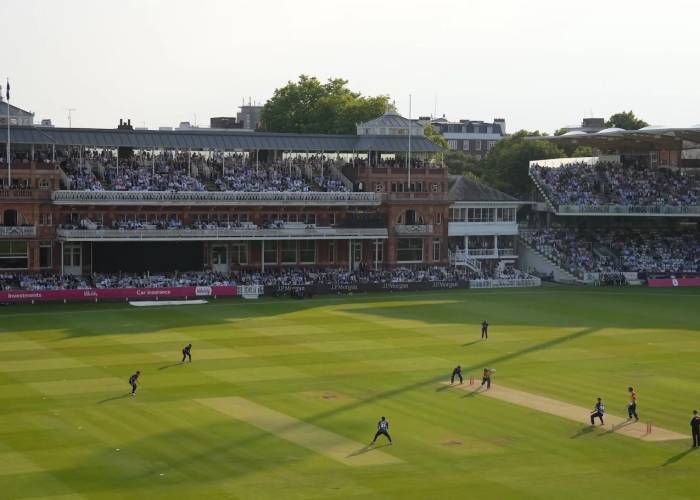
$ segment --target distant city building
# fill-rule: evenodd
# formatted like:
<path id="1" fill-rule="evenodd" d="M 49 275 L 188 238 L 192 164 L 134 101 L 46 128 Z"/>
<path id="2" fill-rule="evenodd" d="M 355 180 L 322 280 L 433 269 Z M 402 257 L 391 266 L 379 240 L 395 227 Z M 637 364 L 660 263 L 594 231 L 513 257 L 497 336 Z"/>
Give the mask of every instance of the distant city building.
<path id="1" fill-rule="evenodd" d="M 410 120 L 400 115 L 390 107 L 383 115 L 375 119 L 362 123 L 356 125 L 358 135 L 408 135 L 410 127 L 412 136 L 424 136 L 424 125 L 418 120 Z"/>
<path id="2" fill-rule="evenodd" d="M 236 115 L 237 122 L 242 123 L 242 129 L 256 130 L 261 128 L 261 113 L 264 106 L 249 101 L 248 105 L 243 104 L 239 107 L 240 111 Z"/>
<path id="3" fill-rule="evenodd" d="M 54 126 L 51 119 L 42 119 L 40 125 L 38 126 L 45 127 L 54 127 Z"/>
<path id="4" fill-rule="evenodd" d="M 210 128 L 215 129 L 243 129 L 243 122 L 239 122 L 236 117 L 210 117 Z"/>
<path id="5" fill-rule="evenodd" d="M 34 118 L 35 114 L 17 107 L 9 103 L 10 126 L 32 126 L 34 123 Z M 0 98 L 0 125 L 7 126 L 8 104 L 1 95 Z"/>
<path id="6" fill-rule="evenodd" d="M 459 150 L 471 155 L 479 159 L 486 155 L 495 145 L 500 140 L 506 135 L 506 123 L 504 118 L 497 118 L 491 123 L 464 119 L 457 122 L 448 121 L 444 116 L 442 118 L 434 119 L 430 123 L 435 130 L 446 139 L 450 150 Z"/>

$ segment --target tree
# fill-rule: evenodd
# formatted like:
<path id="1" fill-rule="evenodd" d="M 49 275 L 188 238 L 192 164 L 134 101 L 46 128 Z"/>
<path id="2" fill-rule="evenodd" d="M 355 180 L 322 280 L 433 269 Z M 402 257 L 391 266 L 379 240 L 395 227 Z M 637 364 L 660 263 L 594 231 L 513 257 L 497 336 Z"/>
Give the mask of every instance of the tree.
<path id="1" fill-rule="evenodd" d="M 389 100 L 388 96 L 367 97 L 352 91 L 347 86 L 348 81 L 340 78 L 329 79 L 326 83 L 322 83 L 315 77 L 300 75 L 298 82 L 289 81 L 284 87 L 276 89 L 272 97 L 263 107 L 261 115 L 264 130 L 276 132 L 342 134 L 355 134 L 355 124 L 373 119 L 383 114 L 387 107 Z"/>
<path id="2" fill-rule="evenodd" d="M 429 123 L 424 129 L 424 135 L 430 140 L 436 144 L 444 149 L 448 149 L 448 144 L 446 139 L 435 130 Z"/>
<path id="3" fill-rule="evenodd" d="M 484 162 L 484 180 L 496 188 L 515 196 L 526 197 L 531 187 L 528 172 L 530 161 L 535 160 L 566 157 L 565 151 L 556 144 L 549 141 L 526 140 L 525 137 L 546 135 L 538 131 L 532 132 L 522 130 L 497 142 L 487 156 Z"/>
<path id="4" fill-rule="evenodd" d="M 563 135 L 563 134 L 568 132 L 569 130 L 568 128 L 564 127 L 557 129 L 553 134 L 554 136 L 558 136 Z"/>
<path id="5" fill-rule="evenodd" d="M 628 130 L 636 130 L 648 126 L 649 124 L 635 115 L 633 111 L 630 110 L 617 113 L 612 115 L 606 123 L 605 122 L 606 127 L 613 127 Z"/>
<path id="6" fill-rule="evenodd" d="M 450 174 L 461 175 L 465 175 L 477 178 L 481 177 L 483 170 L 483 160 L 478 160 L 472 155 L 466 154 L 462 151 L 446 151 L 444 154 L 444 162 Z"/>

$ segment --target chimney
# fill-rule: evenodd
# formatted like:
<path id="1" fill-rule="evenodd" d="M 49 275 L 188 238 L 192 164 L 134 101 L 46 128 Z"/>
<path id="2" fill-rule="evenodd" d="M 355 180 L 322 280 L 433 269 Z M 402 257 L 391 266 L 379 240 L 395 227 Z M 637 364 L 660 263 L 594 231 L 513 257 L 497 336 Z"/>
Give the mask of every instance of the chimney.
<path id="1" fill-rule="evenodd" d="M 495 118 L 494 120 L 494 124 L 499 124 L 501 129 L 501 133 L 504 135 L 506 135 L 506 120 L 503 118 Z"/>
<path id="2" fill-rule="evenodd" d="M 119 122 L 119 126 L 122 126 L 123 124 L 123 119 L 120 119 Z"/>

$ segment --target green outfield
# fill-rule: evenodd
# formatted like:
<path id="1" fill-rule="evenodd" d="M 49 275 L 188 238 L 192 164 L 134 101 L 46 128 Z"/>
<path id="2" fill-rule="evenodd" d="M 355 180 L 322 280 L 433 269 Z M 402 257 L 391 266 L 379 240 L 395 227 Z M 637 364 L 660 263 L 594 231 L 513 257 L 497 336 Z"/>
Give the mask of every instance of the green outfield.
<path id="1" fill-rule="evenodd" d="M 699 497 L 700 450 L 690 451 L 690 411 L 700 408 L 700 290 L 604 289 L 545 287 L 540 289 L 431 292 L 294 299 L 228 300 L 193 306 L 135 308 L 123 303 L 3 307 L 0 316 L 0 498 L 85 499 L 260 498 L 429 498 L 678 499 Z M 585 425 L 586 413 L 577 421 L 533 408 L 538 401 L 555 400 L 564 408 L 592 407 L 597 396 L 604 397 L 609 414 L 624 417 L 628 384 L 637 388 L 641 421 L 689 437 L 682 440 L 649 441 Z M 493 384 L 510 390 L 497 398 L 444 385 L 458 362 L 467 376 L 479 377 L 484 366 L 497 368 Z M 394 446 L 382 441 L 367 449 L 380 415 L 389 419 Z M 128 376 L 138 368 L 142 373 L 137 397 L 128 396 Z M 191 341 L 194 363 L 180 365 L 180 348 Z M 491 324 L 489 341 L 479 341 L 479 324 L 486 318 Z"/>

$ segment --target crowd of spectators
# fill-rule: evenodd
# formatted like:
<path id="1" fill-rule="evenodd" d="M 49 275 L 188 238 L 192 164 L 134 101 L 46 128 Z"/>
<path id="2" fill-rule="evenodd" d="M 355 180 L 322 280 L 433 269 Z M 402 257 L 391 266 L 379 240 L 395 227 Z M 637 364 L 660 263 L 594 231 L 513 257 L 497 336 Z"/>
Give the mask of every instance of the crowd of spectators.
<path id="1" fill-rule="evenodd" d="M 41 274 L 1 273 L 0 276 L 0 290 L 29 290 L 33 291 L 52 290 L 86 289 L 92 287 L 91 279 L 81 276 Z"/>
<path id="2" fill-rule="evenodd" d="M 79 155 L 74 151 L 62 151 L 57 155 L 59 164 L 65 174 L 64 187 L 71 190 L 110 191 L 200 191 L 211 190 L 249 192 L 292 191 L 298 192 L 321 191 L 350 192 L 344 183 L 332 177 L 328 166 L 335 161 L 322 155 L 288 157 L 263 161 L 241 154 L 228 154 L 224 157 L 219 151 L 207 155 L 165 152 L 154 155 L 147 152 L 125 158 L 118 158 L 109 151 L 85 150 Z"/>
<path id="3" fill-rule="evenodd" d="M 536 164 L 531 166 L 531 172 L 544 188 L 550 200 L 556 205 L 577 205 L 592 206 L 613 205 L 636 206 L 697 206 L 700 193 L 697 181 L 694 176 L 669 169 L 644 166 L 636 164 L 625 165 L 613 162 L 599 162 L 595 164 L 581 163 L 569 163 L 556 168 L 547 167 Z"/>
<path id="4" fill-rule="evenodd" d="M 607 273 L 636 272 L 644 274 L 657 273 L 663 274 L 686 273 L 697 273 L 700 269 L 700 234 L 696 231 L 678 232 L 667 230 L 612 228 L 599 228 L 589 231 L 579 229 L 572 227 L 552 227 L 545 229 L 537 229 L 524 232 L 523 235 L 528 242 L 560 265 L 580 277 L 585 273 Z"/>
<path id="5" fill-rule="evenodd" d="M 528 276 L 512 268 L 499 272 L 485 270 L 480 273 L 476 273 L 468 269 L 433 266 L 399 267 L 391 269 L 377 270 L 363 266 L 353 272 L 345 268 L 296 268 L 270 269 L 263 272 L 256 270 L 242 270 L 226 274 L 214 272 L 194 272 L 167 274 L 157 273 L 147 273 L 133 274 L 128 273 L 108 274 L 97 273 L 91 276 L 71 276 L 67 275 L 6 273 L 0 275 L 0 290 L 60 290 L 98 288 L 102 289 L 117 288 L 151 288 L 193 286 L 260 285 L 271 286 L 294 285 L 373 284 L 382 283 L 412 283 L 466 280 L 492 278 L 505 278 L 514 279 Z"/>

